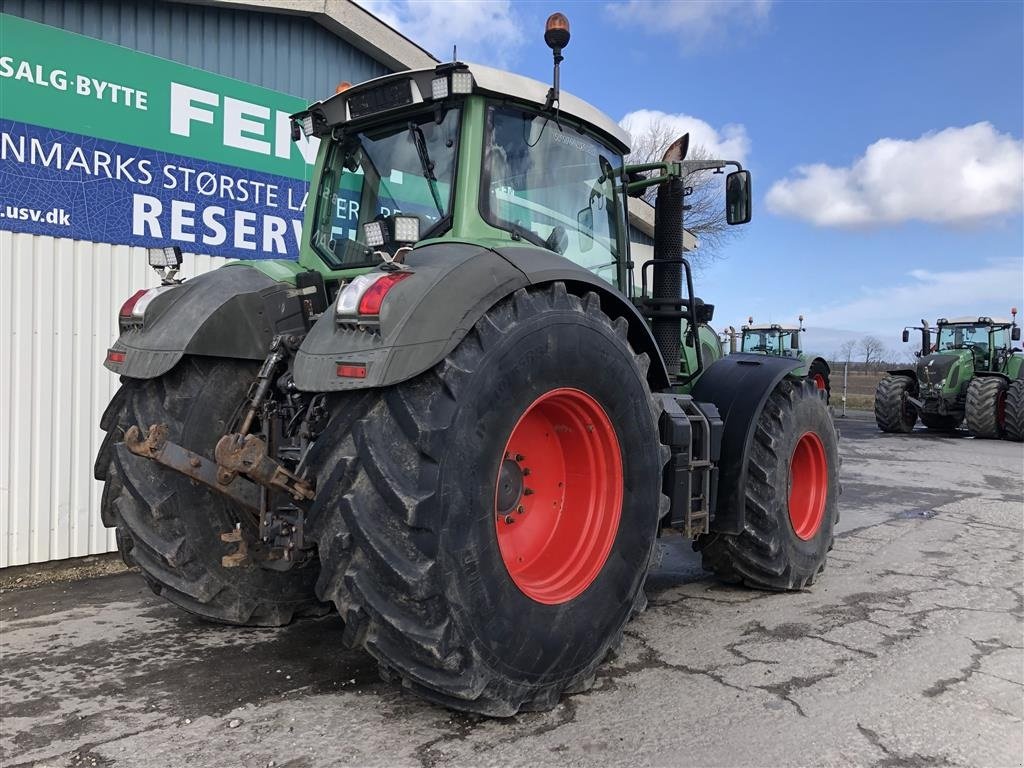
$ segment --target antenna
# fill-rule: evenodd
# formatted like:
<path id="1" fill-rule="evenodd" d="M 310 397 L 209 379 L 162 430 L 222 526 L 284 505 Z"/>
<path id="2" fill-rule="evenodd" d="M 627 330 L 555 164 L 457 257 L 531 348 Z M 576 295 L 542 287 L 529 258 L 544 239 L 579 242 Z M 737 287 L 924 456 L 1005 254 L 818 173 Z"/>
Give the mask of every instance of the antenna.
<path id="1" fill-rule="evenodd" d="M 457 52 L 457 44 L 453 44 L 453 49 L 452 60 L 453 62 L 458 61 Z"/>

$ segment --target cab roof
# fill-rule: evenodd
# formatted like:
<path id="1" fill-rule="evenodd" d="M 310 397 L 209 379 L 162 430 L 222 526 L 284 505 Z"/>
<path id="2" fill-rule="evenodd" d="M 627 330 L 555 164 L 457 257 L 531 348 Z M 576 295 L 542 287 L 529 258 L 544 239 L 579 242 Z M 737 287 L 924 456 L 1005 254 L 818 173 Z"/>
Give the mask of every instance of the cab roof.
<path id="1" fill-rule="evenodd" d="M 964 316 L 951 318 L 939 318 L 937 324 L 941 325 L 968 324 L 976 325 L 980 324 L 997 326 L 1004 325 L 1008 326 L 1011 325 L 1011 319 L 1001 317 L 975 316 L 974 317 Z"/>
<path id="2" fill-rule="evenodd" d="M 321 101 L 316 102 L 292 118 L 310 115 L 314 116 L 314 135 L 329 136 L 332 127 L 352 119 L 349 103 L 354 97 L 374 92 L 384 94 L 376 103 L 384 105 L 369 113 L 363 112 L 358 116 L 379 115 L 416 104 L 432 103 L 432 79 L 453 71 L 469 71 L 473 76 L 473 94 L 482 93 L 522 101 L 538 107 L 544 107 L 550 85 L 527 77 L 483 65 L 458 62 L 448 62 L 433 68 L 406 70 L 365 81 Z M 627 154 L 630 148 L 630 135 L 611 118 L 587 102 L 561 89 L 558 113 L 591 125 L 622 153 Z M 401 102 L 389 107 L 387 86 L 404 88 L 403 80 L 411 83 L 409 100 L 403 96 Z"/>
<path id="3" fill-rule="evenodd" d="M 796 332 L 800 330 L 799 326 L 784 324 L 749 324 L 742 326 L 741 330 L 762 331 L 771 330 L 789 332 Z"/>

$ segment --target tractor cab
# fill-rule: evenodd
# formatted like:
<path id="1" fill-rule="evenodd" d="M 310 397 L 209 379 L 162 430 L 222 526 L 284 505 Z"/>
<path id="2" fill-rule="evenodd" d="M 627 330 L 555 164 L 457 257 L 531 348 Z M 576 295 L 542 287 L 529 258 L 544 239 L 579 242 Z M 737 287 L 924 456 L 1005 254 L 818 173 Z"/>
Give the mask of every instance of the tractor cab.
<path id="1" fill-rule="evenodd" d="M 804 330 L 803 323 L 804 317 L 800 314 L 797 325 L 787 325 L 774 323 L 762 324 L 754 324 L 753 317 L 748 317 L 747 324 L 741 326 L 740 335 L 740 352 L 803 358 L 801 346 L 801 335 Z M 730 329 L 734 335 L 734 330 Z"/>
<path id="2" fill-rule="evenodd" d="M 746 325 L 741 328 L 742 338 L 740 351 L 744 352 L 798 357 L 800 353 L 799 328 L 795 326 L 784 326 L 777 324 L 768 325 Z"/>
<path id="3" fill-rule="evenodd" d="M 397 73 L 351 87 L 343 84 L 336 95 L 294 116 L 297 129 L 321 142 L 300 263 L 330 276 L 343 277 L 384 264 L 403 262 L 410 250 L 441 242 L 466 242 L 498 248 L 528 246 L 558 254 L 620 289 L 629 285 L 626 204 L 620 188 L 629 136 L 614 121 L 568 93 L 560 93 L 555 106 L 546 106 L 549 91 L 539 82 L 480 65 L 450 62 L 431 69 Z"/>
<path id="4" fill-rule="evenodd" d="M 938 329 L 937 339 L 934 352 L 938 355 L 948 356 L 955 355 L 963 358 L 976 372 L 1001 370 L 1006 360 L 1013 353 L 1012 342 L 1020 339 L 1020 330 L 1015 323 L 1015 319 L 983 317 L 961 317 L 952 319 L 940 318 L 937 323 Z"/>

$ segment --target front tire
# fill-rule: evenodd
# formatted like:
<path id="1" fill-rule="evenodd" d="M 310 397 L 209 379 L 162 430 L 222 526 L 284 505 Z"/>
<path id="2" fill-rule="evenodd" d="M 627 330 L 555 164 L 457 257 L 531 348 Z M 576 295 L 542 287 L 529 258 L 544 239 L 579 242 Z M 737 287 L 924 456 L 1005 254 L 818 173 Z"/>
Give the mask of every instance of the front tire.
<path id="1" fill-rule="evenodd" d="M 240 625 L 277 626 L 289 623 L 294 616 L 324 612 L 313 596 L 317 569 L 311 564 L 284 572 L 269 571 L 254 564 L 224 568 L 220 559 L 238 546 L 221 542 L 220 534 L 230 531 L 248 515 L 222 496 L 153 461 L 129 453 L 121 444 L 127 427 L 136 425 L 145 431 L 151 425 L 164 422 L 169 428 L 168 439 L 212 459 L 216 440 L 227 431 L 259 367 L 247 362 L 187 357 L 168 373 L 154 380 L 125 380 L 100 421 L 106 434 L 96 460 L 94 476 L 105 483 L 100 511 L 105 526 L 115 528 L 118 547 L 125 564 L 138 566 L 153 591 L 188 612 L 211 621 Z"/>
<path id="2" fill-rule="evenodd" d="M 334 420 L 357 419 L 349 437 L 339 442 L 323 469 L 332 492 L 317 500 L 313 518 L 323 564 L 317 594 L 335 603 L 346 623 L 345 643 L 364 648 L 381 663 L 382 672 L 425 698 L 452 708 L 495 716 L 552 708 L 562 694 L 590 687 L 597 667 L 620 640 L 626 620 L 645 605 L 643 587 L 665 498 L 660 493 L 663 452 L 657 433 L 656 409 L 645 378 L 647 360 L 629 348 L 626 321 L 605 316 L 596 293 L 579 299 L 557 284 L 541 290 L 522 290 L 492 308 L 444 361 L 415 379 L 356 400 L 344 395 L 335 405 Z"/>
<path id="3" fill-rule="evenodd" d="M 917 420 L 917 410 L 905 399 L 915 388 L 914 380 L 908 376 L 898 375 L 887 375 L 877 384 L 874 402 L 874 413 L 877 426 L 884 433 L 911 433 Z"/>
<path id="4" fill-rule="evenodd" d="M 968 387 L 966 401 L 966 423 L 971 434 L 978 438 L 989 439 L 999 439 L 1005 434 L 1005 415 L 1008 384 L 1004 378 L 992 376 L 993 377 L 974 377 Z"/>
<path id="5" fill-rule="evenodd" d="M 714 533 L 700 537 L 694 547 L 701 551 L 703 567 L 728 582 L 772 590 L 797 590 L 810 586 L 824 569 L 828 551 L 832 548 L 835 523 L 838 519 L 839 467 L 838 443 L 834 426 L 813 382 L 784 380 L 775 387 L 759 417 L 747 462 L 744 528 L 738 535 Z"/>

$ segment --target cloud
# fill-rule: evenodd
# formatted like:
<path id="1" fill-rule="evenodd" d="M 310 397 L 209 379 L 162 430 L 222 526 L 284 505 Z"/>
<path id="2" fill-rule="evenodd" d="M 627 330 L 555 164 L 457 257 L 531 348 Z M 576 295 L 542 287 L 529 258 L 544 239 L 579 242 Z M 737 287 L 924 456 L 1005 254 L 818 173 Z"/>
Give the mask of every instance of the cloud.
<path id="1" fill-rule="evenodd" d="M 451 57 L 453 45 L 458 45 L 458 59 L 505 68 L 513 61 L 524 41 L 522 25 L 509 0 L 490 0 L 484 3 L 473 0 L 356 0 L 362 7 L 428 50 L 443 62 Z"/>
<path id="2" fill-rule="evenodd" d="M 972 269 L 953 271 L 911 270 L 899 284 L 883 287 L 862 287 L 859 294 L 844 302 L 809 309 L 804 313 L 809 321 L 826 322 L 840 327 L 878 334 L 893 345 L 903 327 L 924 318 L 933 323 L 937 317 L 967 315 L 1009 316 L 1010 306 L 1020 306 L 1024 287 L 1024 264 L 1018 259 L 1002 259 L 992 261 Z"/>
<path id="3" fill-rule="evenodd" d="M 671 137 L 670 141 L 688 131 L 691 135 L 690 146 L 700 146 L 707 150 L 709 156 L 739 161 L 744 164 L 750 148 L 750 142 L 744 126 L 739 124 L 726 124 L 718 130 L 702 119 L 684 114 L 672 114 L 659 111 L 642 109 L 627 113 L 618 123 L 635 139 L 657 133 Z"/>
<path id="4" fill-rule="evenodd" d="M 944 224 L 968 224 L 1021 210 L 1024 193 L 1024 142 L 994 128 L 989 122 L 981 122 L 962 128 L 954 127 L 926 134 L 914 140 L 884 138 L 872 144 L 850 167 L 834 167 L 822 163 L 797 167 L 795 177 L 777 181 L 767 193 L 766 202 L 770 212 L 806 220 L 821 227 L 866 227 L 896 224 L 913 220 Z"/>
<path id="5" fill-rule="evenodd" d="M 721 33 L 726 26 L 741 23 L 747 25 L 759 23 L 766 19 L 771 9 L 772 0 L 734 0 L 727 2 L 720 0 L 677 0 L 671 3 L 660 0 L 628 0 L 627 2 L 611 3 L 606 6 L 607 11 L 616 21 L 633 25 L 664 34 L 670 34 L 682 41 L 693 45 Z"/>

